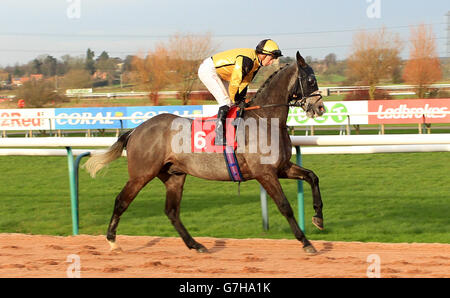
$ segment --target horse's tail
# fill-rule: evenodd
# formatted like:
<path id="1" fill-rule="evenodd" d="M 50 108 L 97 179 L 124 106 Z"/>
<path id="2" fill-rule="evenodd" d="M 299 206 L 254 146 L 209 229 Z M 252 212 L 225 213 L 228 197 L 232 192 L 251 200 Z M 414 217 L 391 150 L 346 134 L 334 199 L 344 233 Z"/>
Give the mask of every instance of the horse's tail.
<path id="1" fill-rule="evenodd" d="M 91 156 L 83 166 L 91 176 L 91 177 L 95 178 L 96 173 L 109 163 L 119 158 L 122 154 L 123 149 L 126 148 L 130 134 L 135 130 L 130 130 L 121 135 L 117 141 L 105 152 L 100 154 Z"/>

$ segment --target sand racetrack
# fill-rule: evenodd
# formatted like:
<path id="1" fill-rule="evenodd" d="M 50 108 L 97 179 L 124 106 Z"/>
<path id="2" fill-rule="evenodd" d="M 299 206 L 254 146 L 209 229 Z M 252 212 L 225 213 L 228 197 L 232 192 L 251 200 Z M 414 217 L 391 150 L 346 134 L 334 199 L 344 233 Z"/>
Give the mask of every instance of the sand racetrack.
<path id="1" fill-rule="evenodd" d="M 85 235 L 64 237 L 17 234 L 0 234 L 0 277 L 67 277 L 67 271 L 72 272 L 76 263 L 73 255 L 79 256 L 80 277 L 161 277 L 184 278 L 258 278 L 341 277 L 367 277 L 367 270 L 372 271 L 378 261 L 370 255 L 379 256 L 380 277 L 411 277 L 415 278 L 450 277 L 450 244 L 398 244 L 343 242 L 311 241 L 318 251 L 315 256 L 304 253 L 299 242 L 295 240 L 235 239 L 195 238 L 209 249 L 209 253 L 203 254 L 187 249 L 180 238 L 168 238 L 141 236 L 118 236 L 117 240 L 123 249 L 121 253 L 111 252 L 104 236 L 91 236 Z"/>

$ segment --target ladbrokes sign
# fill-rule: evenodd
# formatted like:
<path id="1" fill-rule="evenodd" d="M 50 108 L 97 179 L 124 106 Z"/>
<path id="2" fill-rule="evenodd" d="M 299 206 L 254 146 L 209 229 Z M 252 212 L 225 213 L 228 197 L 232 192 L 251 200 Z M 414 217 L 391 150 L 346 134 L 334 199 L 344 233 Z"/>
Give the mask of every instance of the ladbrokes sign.
<path id="1" fill-rule="evenodd" d="M 380 114 L 369 116 L 369 124 L 391 124 L 414 123 L 450 123 L 450 114 L 444 114 L 450 111 L 450 99 L 429 99 L 427 100 L 404 100 L 374 101 L 369 101 L 368 108 L 370 113 L 375 112 Z"/>

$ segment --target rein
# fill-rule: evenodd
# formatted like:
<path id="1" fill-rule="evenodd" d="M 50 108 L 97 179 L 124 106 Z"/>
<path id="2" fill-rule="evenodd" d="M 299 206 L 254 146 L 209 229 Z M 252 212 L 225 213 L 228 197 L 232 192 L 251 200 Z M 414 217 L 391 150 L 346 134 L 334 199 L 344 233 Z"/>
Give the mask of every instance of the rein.
<path id="1" fill-rule="evenodd" d="M 250 106 L 252 99 L 248 100 L 247 99 L 242 101 L 238 104 L 239 109 L 244 111 L 255 110 L 264 108 L 279 107 L 285 106 L 292 107 L 300 107 L 305 110 L 306 101 L 308 98 L 313 97 L 319 97 L 318 101 L 319 100 L 323 98 L 321 94 L 317 94 L 306 96 L 305 96 L 301 80 L 301 75 L 299 75 L 297 80 L 299 87 L 300 85 L 301 93 L 301 98 L 298 98 L 298 95 L 294 93 L 289 96 L 289 100 L 288 103 L 284 104 L 274 104 Z"/>
<path id="2" fill-rule="evenodd" d="M 293 107 L 305 107 L 306 103 L 306 100 L 311 97 L 319 97 L 318 101 L 319 100 L 323 98 L 321 94 L 315 94 L 317 95 L 312 95 L 298 99 L 294 99 L 297 97 L 293 96 L 289 103 L 283 104 L 272 104 L 260 106 L 261 105 L 253 106 L 247 106 L 243 108 L 245 111 L 250 110 L 263 109 L 261 108 L 278 107 L 284 106 Z M 251 101 L 245 102 L 245 105 L 249 104 Z"/>

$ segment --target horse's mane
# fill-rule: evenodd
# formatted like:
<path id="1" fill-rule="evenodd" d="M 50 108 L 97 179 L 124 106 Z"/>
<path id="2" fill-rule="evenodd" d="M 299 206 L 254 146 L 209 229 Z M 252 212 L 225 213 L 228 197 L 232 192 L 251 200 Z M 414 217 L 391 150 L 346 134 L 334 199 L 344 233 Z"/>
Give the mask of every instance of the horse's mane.
<path id="1" fill-rule="evenodd" d="M 255 99 L 262 93 L 266 90 L 269 84 L 276 75 L 280 73 L 280 71 L 284 69 L 290 65 L 291 64 L 285 64 L 275 71 L 268 77 L 260 88 L 259 88 L 254 96 L 254 100 Z"/>

